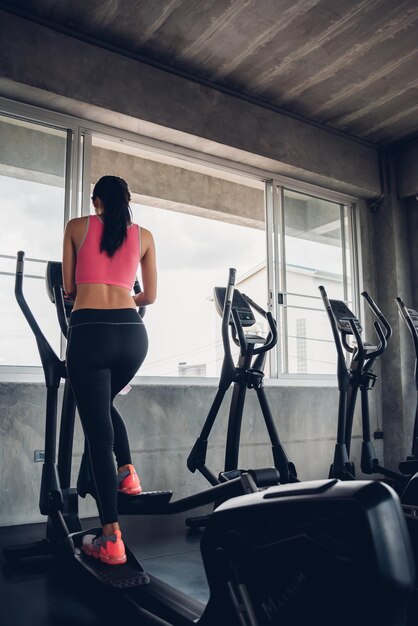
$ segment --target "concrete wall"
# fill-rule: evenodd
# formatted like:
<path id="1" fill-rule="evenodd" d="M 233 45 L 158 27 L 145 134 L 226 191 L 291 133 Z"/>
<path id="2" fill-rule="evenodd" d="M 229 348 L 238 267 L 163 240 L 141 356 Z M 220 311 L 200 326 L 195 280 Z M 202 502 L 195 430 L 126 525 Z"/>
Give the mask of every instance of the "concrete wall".
<path id="1" fill-rule="evenodd" d="M 393 333 L 385 353 L 380 358 L 376 372 L 379 376 L 378 389 L 374 411 L 375 417 L 381 424 L 384 434 L 384 459 L 387 466 L 397 469 L 398 461 L 410 453 L 416 396 L 413 373 L 414 365 L 414 357 L 412 341 L 398 313 L 395 297 L 401 296 L 411 308 L 417 295 L 416 280 L 416 273 L 418 269 L 416 248 L 417 216 L 416 203 L 408 203 L 399 199 L 398 192 L 398 181 L 395 170 L 395 159 L 389 156 L 383 164 L 385 175 L 385 197 L 377 204 L 362 202 L 359 206 L 361 244 L 363 255 L 363 270 L 362 281 L 363 289 L 368 290 L 392 326 Z M 366 316 L 366 335 L 373 344 L 376 336 L 372 327 L 372 319 L 366 306 L 364 311 Z"/>
<path id="2" fill-rule="evenodd" d="M 186 458 L 199 433 L 216 391 L 215 385 L 151 385 L 134 385 L 129 395 L 117 397 L 117 405 L 127 422 L 134 462 L 141 475 L 145 489 L 173 489 L 177 498 L 207 487 L 206 481 L 198 474 L 193 475 L 186 469 Z M 0 526 L 41 521 L 38 506 L 39 491 L 42 463 L 34 463 L 34 449 L 44 449 L 44 429 L 45 391 L 43 384 L 15 383 L 0 383 L 0 468 Z M 333 451 L 336 428 L 337 388 L 267 387 L 267 396 L 281 436 L 289 456 L 295 461 L 301 479 L 310 479 L 327 476 Z M 272 465 L 270 451 L 262 418 L 254 392 L 249 391 L 244 415 L 243 442 L 240 463 L 243 467 L 266 467 Z M 217 471 L 222 470 L 226 422 L 229 403 L 227 395 L 212 434 L 207 460 L 210 467 Z M 77 476 L 83 445 L 82 433 L 77 419 L 74 448 L 73 485 Z M 96 515 L 95 502 L 89 498 L 81 504 L 81 516 Z M 355 427 L 354 458 L 358 461 L 359 424 L 357 420 Z"/>
<path id="3" fill-rule="evenodd" d="M 410 262 L 412 301 L 411 299 L 412 308 L 418 309 L 418 282 L 417 278 L 418 274 L 418 197 L 412 196 L 406 200 L 405 205 L 407 211 L 408 231 L 408 245 L 407 245 Z M 418 180 L 418 169 L 417 167 L 416 175 Z"/>
<path id="4" fill-rule="evenodd" d="M 257 105 L 142 63 L 137 60 L 76 39 L 1 11 L 0 28 L 0 95 L 101 122 L 159 139 L 265 169 L 274 173 L 283 174 L 362 196 L 378 196 L 380 192 L 378 153 L 376 149 L 335 133 Z"/>
<path id="5" fill-rule="evenodd" d="M 406 146 L 398 149 L 395 151 L 396 167 L 396 171 L 398 183 L 398 193 L 400 198 L 405 198 L 417 195 L 418 193 L 418 140 Z"/>

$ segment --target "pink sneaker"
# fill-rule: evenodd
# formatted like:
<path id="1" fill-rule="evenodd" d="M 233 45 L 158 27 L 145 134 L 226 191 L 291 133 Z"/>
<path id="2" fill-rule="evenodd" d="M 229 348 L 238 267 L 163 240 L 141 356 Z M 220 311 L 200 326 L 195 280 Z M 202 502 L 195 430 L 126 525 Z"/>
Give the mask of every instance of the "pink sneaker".
<path id="1" fill-rule="evenodd" d="M 121 530 L 116 530 L 114 534 L 110 536 L 96 536 L 89 534 L 83 536 L 82 543 L 82 550 L 89 556 L 100 559 L 101 561 L 110 565 L 119 565 L 125 563 L 127 559 L 125 552 L 125 547 L 121 537 Z"/>
<path id="2" fill-rule="evenodd" d="M 127 469 L 122 472 L 119 472 L 117 477 L 118 483 L 118 491 L 128 495 L 138 495 L 142 493 L 142 489 L 138 475 L 133 465 L 129 464 Z"/>

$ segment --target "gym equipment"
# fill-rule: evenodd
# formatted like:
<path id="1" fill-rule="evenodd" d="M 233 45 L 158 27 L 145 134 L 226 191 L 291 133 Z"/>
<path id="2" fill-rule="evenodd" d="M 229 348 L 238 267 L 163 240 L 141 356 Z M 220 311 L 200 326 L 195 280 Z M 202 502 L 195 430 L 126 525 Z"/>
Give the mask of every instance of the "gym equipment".
<path id="1" fill-rule="evenodd" d="M 272 314 L 264 310 L 247 296 L 234 287 L 236 270 L 230 268 L 227 288 L 214 287 L 215 306 L 222 319 L 222 337 L 224 356 L 218 389 L 201 432 L 194 445 L 187 460 L 187 467 L 192 472 L 198 471 L 213 485 L 223 482 L 231 476 L 235 477 L 239 472 L 250 472 L 259 487 L 280 483 L 297 482 L 297 474 L 295 466 L 288 458 L 279 437 L 265 394 L 263 380 L 266 355 L 277 343 L 277 328 Z M 255 389 L 271 444 L 274 467 L 249 470 L 238 470 L 238 460 L 243 412 L 247 389 Z M 232 383 L 233 388 L 228 421 L 224 470 L 217 476 L 206 464 L 208 439 L 225 395 Z M 266 338 L 256 334 L 244 333 L 244 328 L 251 328 L 256 322 L 253 310 L 258 312 L 268 322 L 269 332 Z M 228 329 L 230 327 L 232 340 L 240 348 L 238 362 L 234 366 Z"/>
<path id="2" fill-rule="evenodd" d="M 58 459 L 56 464 L 57 393 L 61 378 L 66 380 L 65 363 L 58 358 L 45 338 L 22 293 L 24 253 L 18 252 L 15 293 L 21 308 L 35 335 L 43 367 L 47 389 L 45 451 L 40 502 L 40 512 L 48 517 L 46 539 L 38 544 L 5 548 L 4 555 L 10 561 L 40 555 L 52 554 L 62 557 L 67 564 L 78 566 L 77 574 L 86 573 L 119 596 L 120 601 L 138 618 L 138 623 L 159 626 L 216 626 L 223 623 L 232 626 L 265 626 L 279 623 L 284 626 L 302 626 L 308 621 L 326 626 L 334 625 L 337 615 L 340 626 L 368 626 L 371 622 L 384 626 L 406 626 L 406 612 L 415 577 L 408 536 L 398 497 L 387 485 L 368 481 L 344 483 L 334 479 L 278 486 L 259 492 L 250 475 L 246 473 L 202 492 L 171 503 L 171 492 L 163 492 L 163 501 L 119 494 L 119 512 L 164 514 L 182 511 L 218 500 L 230 498 L 214 511 L 202 538 L 201 550 L 210 589 L 210 600 L 205 606 L 146 573 L 129 549 L 127 564 L 111 567 L 84 555 L 80 549 L 81 537 L 98 529 L 82 531 L 77 509 L 78 492 L 69 486 L 73 425 L 72 409 L 67 415 L 65 407 L 71 392 L 68 386 L 64 396 L 59 436 L 60 440 Z"/>
<path id="3" fill-rule="evenodd" d="M 400 463 L 400 470 L 406 474 L 410 474 L 418 472 L 418 313 L 416 310 L 406 308 L 405 304 L 401 298 L 397 297 L 395 300 L 398 306 L 399 312 L 410 331 L 415 349 L 415 371 L 414 369 L 416 392 L 417 390 L 417 400 L 414 423 L 411 454 L 406 459 Z"/>
<path id="4" fill-rule="evenodd" d="M 128 560 L 126 565 L 111 569 L 88 557 L 80 549 L 83 534 L 97 534 L 101 529 L 82 530 L 78 514 L 78 495 L 84 496 L 88 493 L 95 496 L 89 474 L 87 462 L 82 466 L 76 489 L 70 486 L 75 413 L 76 406 L 66 373 L 65 362 L 60 360 L 43 334 L 26 301 L 23 292 L 24 252 L 18 252 L 15 286 L 16 299 L 35 336 L 44 373 L 47 390 L 45 438 L 45 457 L 43 465 L 39 506 L 40 512 L 48 517 L 45 539 L 39 543 L 6 548 L 5 555 L 8 560 L 13 561 L 32 556 L 62 553 L 69 555 L 98 579 L 111 587 L 118 587 L 123 583 L 124 587 L 148 583 L 148 577 L 132 553 L 127 549 Z M 144 492 L 134 497 L 118 492 L 118 509 L 121 514 L 141 514 L 176 513 L 207 504 L 223 497 L 230 497 L 247 492 L 251 485 L 247 476 L 222 486 L 171 502 L 172 491 L 158 491 Z M 65 302 L 62 291 L 61 263 L 49 262 L 46 275 L 49 293 L 53 294 L 63 335 L 67 334 L 67 318 L 72 306 L 70 301 Z M 61 379 L 65 380 L 59 435 L 58 458 L 56 463 L 57 413 L 57 397 Z"/>
<path id="5" fill-rule="evenodd" d="M 65 293 L 63 289 L 62 270 L 62 262 L 47 261 L 45 280 L 46 290 L 49 298 L 55 307 L 60 328 L 63 335 L 67 340 L 69 321 L 74 302 Z M 85 498 L 88 493 L 96 499 L 95 488 L 90 467 L 90 461 L 86 443 L 85 443 L 77 483 L 77 492 L 79 496 Z M 69 440 L 69 434 L 72 442 L 73 433 L 73 426 L 75 414 L 75 402 L 67 380 L 64 387 L 65 401 L 62 408 L 66 415 L 70 413 L 72 417 L 61 421 L 61 428 L 69 422 L 71 425 L 71 431 L 63 433 L 64 442 Z M 165 501 L 171 492 L 152 491 L 154 492 L 142 492 L 144 497 L 141 502 L 153 500 L 154 504 L 158 501 Z M 136 295 L 142 291 L 137 277 L 136 276 L 133 289 Z M 139 307 L 138 312 L 142 319 L 145 315 L 146 307 Z M 66 453 L 61 456 L 71 463 L 71 454 Z M 69 476 L 70 469 L 66 468 L 65 476 Z"/>
<path id="6" fill-rule="evenodd" d="M 339 394 L 337 441 L 335 448 L 334 459 L 329 476 L 349 480 L 355 478 L 354 464 L 349 460 L 354 414 L 358 392 L 360 389 L 361 403 L 362 435 L 361 470 L 364 474 L 378 473 L 390 479 L 397 487 L 399 492 L 402 493 L 412 477 L 386 467 L 380 464 L 371 441 L 368 393 L 375 385 L 377 377 L 373 370 L 376 360 L 385 350 L 392 331 L 388 322 L 370 295 L 365 291 L 361 294 L 375 317 L 373 325 L 378 338 L 378 345 L 373 345 L 362 339 L 363 329 L 358 319 L 343 301 L 328 298 L 325 288 L 321 285 L 319 289 L 329 319 L 337 351 L 338 361 L 337 371 Z M 347 365 L 344 350 L 351 354 L 349 365 Z M 350 346 L 347 339 L 351 335 L 355 339 Z"/>
<path id="7" fill-rule="evenodd" d="M 219 484 L 248 472 L 253 478 L 258 488 L 263 489 L 269 486 L 298 481 L 295 465 L 288 458 L 279 437 L 265 394 L 263 382 L 266 354 L 277 344 L 277 328 L 272 314 L 264 310 L 250 298 L 235 288 L 236 269 L 230 267 L 227 288 L 215 287 L 213 291 L 215 306 L 222 319 L 221 330 L 224 354 L 218 389 L 202 429 L 187 459 L 187 467 L 193 473 L 197 470 L 213 485 Z M 271 444 L 274 466 L 254 469 L 238 469 L 238 461 L 243 413 L 247 389 L 255 389 Z M 206 464 L 208 440 L 225 395 L 232 383 L 233 387 L 228 420 L 224 469 L 217 476 Z M 268 323 L 269 331 L 266 339 L 258 334 L 244 333 L 244 328 L 251 328 L 256 322 L 253 311 L 257 311 Z M 193 529 L 203 527 L 208 520 L 208 516 L 186 518 L 186 524 Z M 228 328 L 231 329 L 231 338 L 240 349 L 237 364 L 233 361 Z"/>

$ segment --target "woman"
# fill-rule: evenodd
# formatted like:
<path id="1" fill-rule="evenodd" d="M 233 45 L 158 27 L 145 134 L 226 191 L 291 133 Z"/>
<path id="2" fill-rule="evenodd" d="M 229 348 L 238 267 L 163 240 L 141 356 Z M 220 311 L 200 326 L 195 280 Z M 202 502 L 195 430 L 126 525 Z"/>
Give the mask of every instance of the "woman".
<path id="1" fill-rule="evenodd" d="M 84 535 L 82 548 L 86 553 L 110 564 L 120 564 L 127 561 L 117 517 L 117 489 L 127 494 L 137 494 L 141 492 L 139 480 L 132 463 L 127 433 L 124 421 L 113 405 L 114 398 L 134 376 L 146 356 L 148 345 L 146 330 L 136 308 L 155 302 L 157 278 L 155 251 L 152 233 L 132 223 L 129 188 L 124 180 L 114 176 L 104 176 L 95 185 L 92 197 L 95 215 L 70 220 L 65 228 L 63 254 L 63 280 L 65 293 L 75 301 L 69 327 L 67 354 L 67 371 L 88 445 L 100 517 L 103 528 L 101 537 Z M 133 297 L 131 293 L 139 262 L 141 266 L 143 291 Z M 114 453 L 118 467 L 118 474 L 115 467 Z"/>

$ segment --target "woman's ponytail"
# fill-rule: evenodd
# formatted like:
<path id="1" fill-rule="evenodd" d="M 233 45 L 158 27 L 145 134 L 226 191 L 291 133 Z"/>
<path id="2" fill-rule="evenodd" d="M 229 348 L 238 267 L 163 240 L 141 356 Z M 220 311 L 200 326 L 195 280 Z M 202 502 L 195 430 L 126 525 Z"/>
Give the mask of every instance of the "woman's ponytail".
<path id="1" fill-rule="evenodd" d="M 131 198 L 127 183 L 121 178 L 114 176 L 102 176 L 96 184 L 93 191 L 92 199 L 99 198 L 103 205 L 104 210 L 101 216 L 104 223 L 104 228 L 99 250 L 106 252 L 109 257 L 113 256 L 119 247 L 123 244 L 127 237 L 127 229 L 132 221 L 132 213 L 129 204 Z"/>

